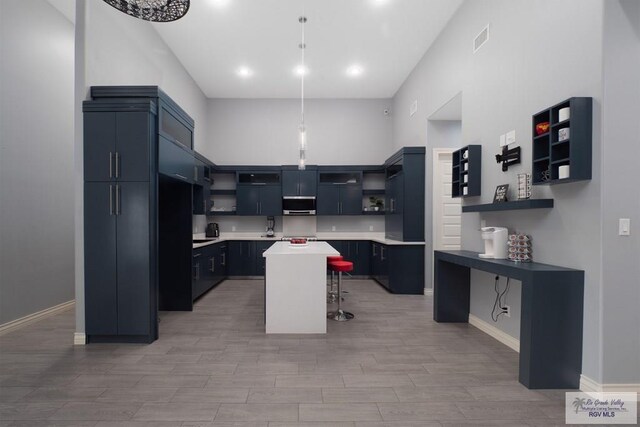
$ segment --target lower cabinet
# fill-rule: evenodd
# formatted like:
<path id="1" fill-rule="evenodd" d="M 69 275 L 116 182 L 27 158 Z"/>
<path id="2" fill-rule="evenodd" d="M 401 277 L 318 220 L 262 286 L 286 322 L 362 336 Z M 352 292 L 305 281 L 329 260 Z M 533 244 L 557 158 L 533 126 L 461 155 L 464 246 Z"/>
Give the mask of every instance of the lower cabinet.
<path id="1" fill-rule="evenodd" d="M 228 242 L 213 244 L 193 250 L 193 262 L 192 266 L 193 270 L 192 281 L 192 296 L 193 300 L 197 299 L 209 290 L 214 286 L 226 279 L 227 274 Z"/>
<path id="2" fill-rule="evenodd" d="M 236 277 L 243 276 L 261 276 L 265 274 L 265 259 L 263 256 L 264 251 L 273 245 L 274 241 L 232 241 L 228 243 L 228 276 Z"/>
<path id="3" fill-rule="evenodd" d="M 424 290 L 424 245 L 386 245 L 374 242 L 372 243 L 371 262 L 372 277 L 391 292 L 398 294 L 423 294 Z"/>
<path id="4" fill-rule="evenodd" d="M 356 276 L 370 276 L 371 274 L 370 262 L 371 242 L 369 241 L 333 241 L 326 241 L 343 256 L 345 260 L 353 262 L 354 268 L 350 274 Z"/>

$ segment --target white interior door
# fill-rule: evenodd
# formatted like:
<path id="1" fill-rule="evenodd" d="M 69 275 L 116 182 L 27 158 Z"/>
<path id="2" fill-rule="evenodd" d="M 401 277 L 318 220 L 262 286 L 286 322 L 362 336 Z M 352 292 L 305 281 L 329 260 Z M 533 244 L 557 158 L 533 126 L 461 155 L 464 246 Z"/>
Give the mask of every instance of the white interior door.
<path id="1" fill-rule="evenodd" d="M 433 241 L 433 250 L 457 250 L 461 249 L 461 199 L 451 197 L 452 175 L 452 150 L 446 149 L 434 149 L 433 154 Z"/>

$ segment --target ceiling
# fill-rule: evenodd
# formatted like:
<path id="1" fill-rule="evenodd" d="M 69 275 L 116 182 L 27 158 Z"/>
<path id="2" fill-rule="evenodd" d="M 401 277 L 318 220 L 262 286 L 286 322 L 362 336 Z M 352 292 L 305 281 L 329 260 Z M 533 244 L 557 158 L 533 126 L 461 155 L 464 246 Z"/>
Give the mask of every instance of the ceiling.
<path id="1" fill-rule="evenodd" d="M 206 95 L 211 98 L 291 98 L 300 96 L 300 78 L 293 71 L 300 63 L 300 48 L 301 28 L 297 18 L 303 14 L 309 19 L 306 26 L 306 63 L 309 71 L 305 78 L 305 96 L 312 98 L 385 98 L 392 97 L 460 5 L 463 0 L 192 0 L 190 10 L 184 18 L 172 23 L 153 23 L 156 29 Z M 348 75 L 347 69 L 354 65 L 360 67 L 361 74 L 356 77 Z M 249 76 L 237 75 L 241 67 L 247 67 Z"/>

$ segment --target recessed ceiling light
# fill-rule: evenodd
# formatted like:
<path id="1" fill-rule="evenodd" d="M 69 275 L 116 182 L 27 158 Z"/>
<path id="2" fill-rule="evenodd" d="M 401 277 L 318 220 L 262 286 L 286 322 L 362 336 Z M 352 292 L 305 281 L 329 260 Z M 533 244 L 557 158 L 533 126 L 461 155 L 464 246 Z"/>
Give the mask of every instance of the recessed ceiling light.
<path id="1" fill-rule="evenodd" d="M 352 77 L 358 77 L 362 75 L 364 71 L 362 67 L 359 65 L 354 64 L 354 65 L 349 66 L 346 71 L 347 76 Z"/>
<path id="2" fill-rule="evenodd" d="M 308 75 L 309 74 L 309 70 L 308 67 L 301 65 L 299 65 L 295 67 L 293 71 L 294 74 L 299 77 Z"/>
<path id="3" fill-rule="evenodd" d="M 210 4 L 217 8 L 223 8 L 227 6 L 230 2 L 230 0 L 209 0 Z"/>
<path id="4" fill-rule="evenodd" d="M 253 76 L 254 73 L 253 70 L 248 67 L 244 66 L 238 68 L 237 73 L 238 76 L 242 78 L 248 78 L 252 76 Z"/>
<path id="5" fill-rule="evenodd" d="M 389 0 L 370 0 L 373 5 L 376 6 L 382 6 L 389 3 L 391 1 Z"/>

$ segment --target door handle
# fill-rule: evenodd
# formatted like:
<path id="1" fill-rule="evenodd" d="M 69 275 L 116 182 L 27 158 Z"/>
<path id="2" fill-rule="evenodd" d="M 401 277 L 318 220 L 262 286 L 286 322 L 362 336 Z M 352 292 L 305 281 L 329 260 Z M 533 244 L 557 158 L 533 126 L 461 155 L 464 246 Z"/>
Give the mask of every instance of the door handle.
<path id="1" fill-rule="evenodd" d="M 119 185 L 115 185 L 115 215 L 120 215 L 120 187 Z"/>
<path id="2" fill-rule="evenodd" d="M 113 185 L 109 185 L 109 208 L 110 216 L 114 214 L 113 205 Z"/>
<path id="3" fill-rule="evenodd" d="M 120 156 L 118 152 L 116 150 L 115 155 L 115 178 L 119 178 L 120 173 L 119 168 L 120 168 L 119 161 Z"/>
<path id="4" fill-rule="evenodd" d="M 113 178 L 113 152 L 109 152 L 109 178 Z"/>

